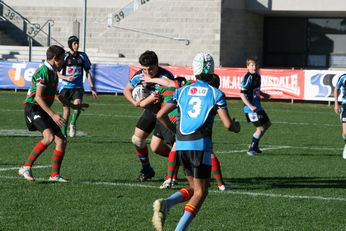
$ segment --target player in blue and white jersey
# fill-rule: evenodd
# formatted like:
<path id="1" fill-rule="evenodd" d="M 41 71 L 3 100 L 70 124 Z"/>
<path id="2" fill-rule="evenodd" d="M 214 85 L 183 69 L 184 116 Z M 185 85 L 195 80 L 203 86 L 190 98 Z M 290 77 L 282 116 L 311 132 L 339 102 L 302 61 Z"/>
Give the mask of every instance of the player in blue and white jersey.
<path id="1" fill-rule="evenodd" d="M 144 110 L 137 123 L 132 139 L 132 143 L 135 145 L 136 153 L 141 163 L 142 167 L 138 176 L 137 180 L 141 182 L 147 181 L 155 176 L 155 172 L 151 166 L 149 159 L 148 150 L 146 143 L 147 138 L 153 130 L 159 129 L 159 124 L 156 123 L 156 117 L 153 111 L 157 112 L 160 108 L 160 102 L 153 104 L 148 108 Z M 167 70 L 159 66 L 158 62 L 158 58 L 155 52 L 151 51 L 146 51 L 140 55 L 139 59 L 142 69 L 136 72 L 125 87 L 123 93 L 127 100 L 132 103 L 136 107 L 140 107 L 140 101 L 135 101 L 132 97 L 132 92 L 135 87 L 140 84 L 144 84 L 141 79 L 144 75 L 150 78 L 163 78 L 174 79 L 173 74 Z M 170 147 L 164 143 L 164 141 L 159 137 L 155 136 L 156 132 L 154 132 L 150 145 L 153 152 L 163 156 L 168 157 L 170 151 Z M 147 84 L 146 87 L 152 94 L 155 94 L 158 84 Z"/>
<path id="2" fill-rule="evenodd" d="M 246 63 L 248 72 L 246 74 L 243 78 L 241 84 L 241 92 L 240 96 L 244 104 L 243 108 L 246 118 L 248 122 L 252 122 L 256 128 L 256 130 L 252 137 L 252 140 L 248 148 L 247 155 L 254 156 L 262 152 L 259 148 L 259 144 L 260 140 L 271 125 L 271 122 L 268 116 L 262 106 L 260 97 L 269 98 L 271 96 L 261 91 L 261 76 L 257 72 L 257 66 L 255 58 L 247 58 Z"/>
<path id="3" fill-rule="evenodd" d="M 79 41 L 78 37 L 74 36 L 70 36 L 68 39 L 68 44 L 70 51 L 65 53 L 64 62 L 62 72 L 57 75 L 62 79 L 60 92 L 59 94 L 75 104 L 81 104 L 83 100 L 84 89 L 83 82 L 83 71 L 85 71 L 88 79 L 93 97 L 96 98 L 97 94 L 94 82 L 90 71 L 91 67 L 91 63 L 86 53 L 78 51 L 79 47 Z M 71 117 L 69 136 L 73 138 L 76 134 L 76 123 L 79 116 L 81 112 L 80 110 L 74 110 Z M 66 122 L 66 123 L 62 128 L 62 132 L 65 137 L 67 136 L 67 128 L 68 122 L 70 115 L 70 108 L 67 106 L 63 106 L 63 116 Z"/>
<path id="4" fill-rule="evenodd" d="M 340 116 L 340 119 L 342 123 L 342 136 L 345 143 L 343 153 L 343 159 L 346 159 L 346 74 L 344 74 L 340 76 L 336 84 L 334 91 L 334 99 L 335 103 L 334 110 L 336 113 L 336 114 Z M 339 106 L 338 97 L 340 93 L 340 91 L 342 96 L 341 107 Z"/>
<path id="5" fill-rule="evenodd" d="M 193 70 L 197 80 L 195 83 L 180 88 L 176 90 L 173 97 L 157 114 L 157 119 L 168 127 L 164 118 L 173 109 L 178 108 L 178 114 L 176 128 L 176 147 L 178 164 L 183 166 L 186 177 L 189 183 L 189 187 L 183 188 L 165 199 L 159 199 L 155 201 L 153 205 L 154 211 L 152 221 L 156 230 L 163 230 L 164 223 L 169 210 L 173 206 L 182 202 L 188 201 L 184 208 L 184 212 L 176 226 L 176 230 L 185 230 L 195 217 L 207 196 L 211 172 L 212 134 L 213 123 L 215 115 L 218 114 L 225 128 L 236 133 L 240 131 L 240 126 L 238 122 L 232 120 L 228 112 L 227 105 L 224 93 L 208 84 L 214 73 L 214 62 L 212 56 L 206 53 L 200 53 L 194 58 L 193 65 Z"/>

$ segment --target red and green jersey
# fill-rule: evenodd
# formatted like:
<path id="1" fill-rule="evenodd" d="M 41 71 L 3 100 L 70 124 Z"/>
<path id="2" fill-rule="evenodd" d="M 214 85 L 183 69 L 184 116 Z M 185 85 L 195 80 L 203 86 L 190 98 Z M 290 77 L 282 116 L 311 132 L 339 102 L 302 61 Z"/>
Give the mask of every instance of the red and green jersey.
<path id="1" fill-rule="evenodd" d="M 58 79 L 56 72 L 48 62 L 45 62 L 35 73 L 32 78 L 32 82 L 30 88 L 28 89 L 27 96 L 25 100 L 26 103 L 38 104 L 37 103 L 35 99 L 36 94 L 37 86 L 43 86 L 44 88 L 43 94 L 43 98 L 48 107 L 49 107 L 53 104 L 56 93 L 57 93 Z"/>
<path id="2" fill-rule="evenodd" d="M 183 77 L 179 77 L 174 80 L 173 80 L 175 84 L 175 87 L 168 87 L 160 86 L 157 91 L 158 93 L 162 98 L 161 108 L 162 107 L 164 107 L 168 101 L 169 102 L 171 100 L 176 89 L 183 86 L 192 84 L 195 81 L 187 80 Z M 170 121 L 175 125 L 177 118 L 178 112 L 177 108 L 173 110 L 168 114 L 168 116 Z"/>

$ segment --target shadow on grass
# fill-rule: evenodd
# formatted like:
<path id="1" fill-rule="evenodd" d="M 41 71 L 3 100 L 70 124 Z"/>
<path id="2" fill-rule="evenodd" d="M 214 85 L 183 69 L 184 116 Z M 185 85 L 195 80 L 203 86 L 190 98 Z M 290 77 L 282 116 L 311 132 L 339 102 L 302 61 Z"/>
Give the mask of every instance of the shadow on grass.
<path id="1" fill-rule="evenodd" d="M 346 177 L 329 177 L 331 178 L 323 177 L 256 177 L 252 178 L 224 178 L 226 184 L 232 185 L 235 188 L 242 189 L 240 188 L 253 189 L 263 189 L 286 188 L 337 188 L 346 189 Z"/>

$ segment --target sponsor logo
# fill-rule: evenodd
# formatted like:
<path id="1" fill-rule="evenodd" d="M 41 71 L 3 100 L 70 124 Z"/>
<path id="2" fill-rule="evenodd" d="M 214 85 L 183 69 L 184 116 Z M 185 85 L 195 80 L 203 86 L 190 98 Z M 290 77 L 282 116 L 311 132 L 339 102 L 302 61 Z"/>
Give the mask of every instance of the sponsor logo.
<path id="1" fill-rule="evenodd" d="M 13 63 L 11 67 L 11 68 L 8 69 L 8 76 L 12 83 L 20 87 L 24 87 L 27 81 L 31 82 L 30 81 L 36 70 L 36 68 L 27 68 L 27 65 L 24 63 Z"/>
<path id="2" fill-rule="evenodd" d="M 41 118 L 40 115 L 36 115 L 32 118 L 35 120 Z"/>
<path id="3" fill-rule="evenodd" d="M 74 73 L 74 68 L 72 67 L 67 67 L 66 72 L 67 75 L 73 75 Z"/>
<path id="4" fill-rule="evenodd" d="M 189 90 L 189 91 L 188 95 L 199 96 L 205 96 L 207 95 L 208 89 L 203 87 L 191 87 Z"/>
<path id="5" fill-rule="evenodd" d="M 274 91 L 282 91 L 286 93 L 286 94 L 290 94 L 298 96 L 301 94 L 298 79 L 299 78 L 298 74 L 291 74 L 293 75 L 283 76 L 274 76 L 262 75 L 261 81 L 262 79 L 261 88 L 262 90 L 269 91 L 273 90 Z"/>

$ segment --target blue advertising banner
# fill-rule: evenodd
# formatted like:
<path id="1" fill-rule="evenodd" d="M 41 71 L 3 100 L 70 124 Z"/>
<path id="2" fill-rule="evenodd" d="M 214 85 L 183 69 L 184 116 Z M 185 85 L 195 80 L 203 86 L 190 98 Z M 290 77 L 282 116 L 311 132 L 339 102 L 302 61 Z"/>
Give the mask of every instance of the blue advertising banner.
<path id="1" fill-rule="evenodd" d="M 117 65 L 97 64 L 93 64 L 91 70 L 92 75 L 94 78 L 97 92 L 102 93 L 122 93 L 124 88 L 128 82 L 130 69 L 129 65 Z M 31 83 L 31 79 L 36 70 L 43 63 L 21 62 L 0 62 L 0 89 L 13 89 L 24 90 L 28 89 Z M 90 91 L 90 87 L 88 81 L 84 76 L 84 85 L 85 91 Z"/>

